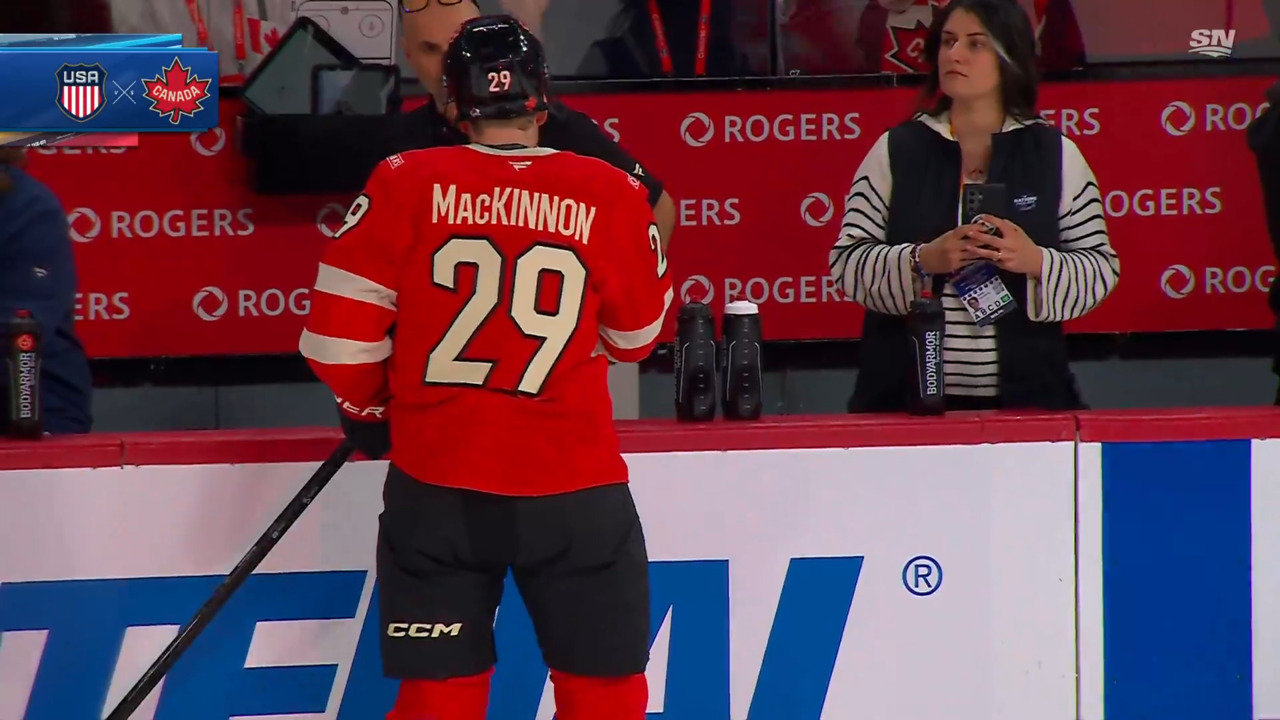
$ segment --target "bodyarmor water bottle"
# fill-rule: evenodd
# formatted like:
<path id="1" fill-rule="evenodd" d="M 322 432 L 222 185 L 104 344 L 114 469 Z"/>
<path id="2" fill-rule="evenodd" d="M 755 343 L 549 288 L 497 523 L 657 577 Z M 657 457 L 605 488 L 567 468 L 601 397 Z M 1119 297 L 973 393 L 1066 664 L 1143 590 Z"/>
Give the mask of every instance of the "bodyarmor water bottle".
<path id="1" fill-rule="evenodd" d="M 723 351 L 723 391 L 722 398 L 724 417 L 731 420 L 753 420 L 759 418 L 762 412 L 762 373 L 760 347 L 762 336 L 758 307 L 753 303 L 746 301 L 734 301 L 726 306 L 722 324 Z"/>
<path id="2" fill-rule="evenodd" d="M 9 405 L 7 409 L 8 433 L 12 438 L 42 438 L 42 426 L 39 383 L 41 360 L 41 332 L 39 324 L 29 311 L 21 310 L 9 319 L 6 336 L 7 344 L 5 355 L 7 373 L 6 378 Z"/>
<path id="3" fill-rule="evenodd" d="M 908 330 L 911 342 L 913 370 L 909 389 L 908 412 L 914 415 L 939 415 L 945 413 L 945 389 L 942 362 L 942 349 L 945 330 L 945 315 L 941 302 L 929 293 L 911 303 L 907 317 Z"/>
<path id="4" fill-rule="evenodd" d="M 714 318 L 708 306 L 699 302 L 692 302 L 683 306 L 678 313 L 674 353 L 675 375 L 675 402 L 677 419 L 685 421 L 708 421 L 714 419 L 716 406 L 716 351 Z"/>

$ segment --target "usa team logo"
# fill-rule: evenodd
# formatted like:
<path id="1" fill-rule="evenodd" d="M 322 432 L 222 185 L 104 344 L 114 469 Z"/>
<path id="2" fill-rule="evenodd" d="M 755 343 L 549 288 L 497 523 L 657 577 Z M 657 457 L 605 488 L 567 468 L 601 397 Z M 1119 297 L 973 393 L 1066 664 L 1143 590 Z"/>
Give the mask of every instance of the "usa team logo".
<path id="1" fill-rule="evenodd" d="M 85 122 L 96 116 L 106 104 L 106 92 L 107 72 L 99 63 L 92 64 L 63 64 L 56 73 L 58 84 L 57 106 L 71 119 L 78 122 Z"/>

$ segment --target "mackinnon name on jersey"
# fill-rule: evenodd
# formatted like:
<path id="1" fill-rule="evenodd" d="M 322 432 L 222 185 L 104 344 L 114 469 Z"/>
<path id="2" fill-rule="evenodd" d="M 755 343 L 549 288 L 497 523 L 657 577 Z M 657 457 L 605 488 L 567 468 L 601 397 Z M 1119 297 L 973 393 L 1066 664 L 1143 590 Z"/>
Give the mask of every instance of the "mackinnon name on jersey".
<path id="1" fill-rule="evenodd" d="M 512 225 L 525 227 L 540 233 L 556 233 L 575 240 L 583 244 L 587 244 L 597 208 L 575 200 L 516 188 L 494 188 L 491 194 L 458 193 L 456 185 L 443 186 L 436 183 L 433 192 L 433 222 L 440 222 L 443 218 L 449 225 Z"/>

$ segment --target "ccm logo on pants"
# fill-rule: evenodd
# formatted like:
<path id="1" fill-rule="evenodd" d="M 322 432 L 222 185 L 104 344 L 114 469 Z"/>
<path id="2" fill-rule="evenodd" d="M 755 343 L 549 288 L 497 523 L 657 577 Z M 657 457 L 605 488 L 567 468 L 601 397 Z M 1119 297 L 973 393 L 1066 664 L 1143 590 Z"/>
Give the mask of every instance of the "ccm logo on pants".
<path id="1" fill-rule="evenodd" d="M 448 625 L 437 623 L 390 623 L 387 627 L 387 636 L 392 637 L 437 638 L 443 635 L 458 636 L 462 628 L 461 622 Z"/>

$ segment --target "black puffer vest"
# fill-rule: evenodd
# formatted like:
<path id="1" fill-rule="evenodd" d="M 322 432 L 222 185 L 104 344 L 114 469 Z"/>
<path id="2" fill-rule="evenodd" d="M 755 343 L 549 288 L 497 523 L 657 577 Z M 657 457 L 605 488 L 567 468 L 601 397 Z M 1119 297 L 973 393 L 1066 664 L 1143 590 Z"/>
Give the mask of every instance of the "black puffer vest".
<path id="1" fill-rule="evenodd" d="M 960 145 L 920 120 L 912 120 L 889 131 L 890 168 L 893 177 L 886 240 L 891 245 L 928 242 L 956 226 L 962 168 Z M 1002 279 L 1018 303 L 1018 309 L 996 322 L 1000 397 L 1005 409 L 1075 410 L 1084 408 L 1070 368 L 1061 324 L 1031 322 L 1026 313 L 1026 276 L 1000 271 Z M 1006 184 L 1014 209 L 1009 220 L 1020 226 L 1040 247 L 1059 247 L 1058 218 L 1062 169 L 1062 137 L 1056 129 L 1039 121 L 1013 127 L 994 136 L 988 182 Z M 905 318 L 867 311 L 862 339 L 860 368 L 849 406 L 850 412 L 897 412 L 906 410 L 912 361 Z"/>

